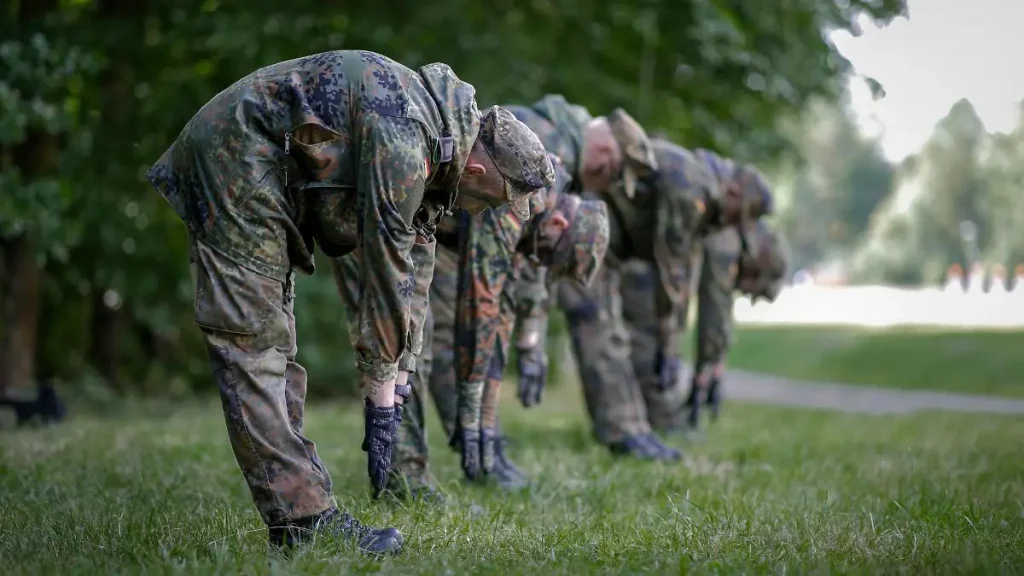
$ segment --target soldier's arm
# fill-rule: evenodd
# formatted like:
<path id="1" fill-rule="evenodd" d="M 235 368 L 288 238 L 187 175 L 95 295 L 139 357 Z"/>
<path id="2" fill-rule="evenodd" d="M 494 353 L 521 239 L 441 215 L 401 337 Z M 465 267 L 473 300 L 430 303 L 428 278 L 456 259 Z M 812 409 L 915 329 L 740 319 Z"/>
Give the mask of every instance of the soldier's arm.
<path id="1" fill-rule="evenodd" d="M 515 313 L 518 337 L 517 345 L 521 348 L 530 348 L 543 345 L 543 337 L 546 333 L 548 321 L 548 314 L 550 302 L 546 279 L 548 272 L 547 268 L 524 258 L 519 265 L 519 276 L 515 290 L 516 298 L 516 308 Z"/>
<path id="2" fill-rule="evenodd" d="M 373 398 L 375 391 L 384 390 L 379 404 L 390 405 L 401 359 L 407 357 L 415 338 L 414 331 L 423 327 L 413 319 L 413 300 L 418 288 L 414 254 L 424 254 L 415 249 L 419 236 L 411 223 L 422 202 L 427 172 L 427 162 L 431 156 L 429 140 L 423 126 L 410 119 L 379 116 L 364 119 L 358 135 L 359 165 L 358 184 L 361 206 L 359 265 L 360 295 L 358 306 L 358 336 L 355 348 L 357 363 L 368 388 L 367 395 Z"/>
<path id="3" fill-rule="evenodd" d="M 731 341 L 733 297 L 731 265 L 733 261 L 729 254 L 718 253 L 707 248 L 704 255 L 701 274 L 697 290 L 698 304 L 695 374 L 706 379 L 705 372 L 723 362 Z"/>
<path id="4" fill-rule="evenodd" d="M 498 370 L 495 356 L 507 348 L 508 333 L 512 322 L 511 307 L 501 305 L 507 278 L 513 273 L 513 256 L 522 226 L 508 209 L 486 211 L 475 218 L 463 213 L 460 220 L 459 277 L 457 288 L 455 330 L 458 402 L 460 425 L 465 429 L 479 429 L 484 423 L 480 422 L 485 383 L 490 375 Z"/>
<path id="5" fill-rule="evenodd" d="M 686 304 L 692 272 L 693 245 L 710 196 L 717 191 L 712 177 L 702 165 L 688 157 L 659 158 L 659 168 L 655 243 L 654 247 L 659 349 L 667 357 L 679 354 L 680 317 Z"/>

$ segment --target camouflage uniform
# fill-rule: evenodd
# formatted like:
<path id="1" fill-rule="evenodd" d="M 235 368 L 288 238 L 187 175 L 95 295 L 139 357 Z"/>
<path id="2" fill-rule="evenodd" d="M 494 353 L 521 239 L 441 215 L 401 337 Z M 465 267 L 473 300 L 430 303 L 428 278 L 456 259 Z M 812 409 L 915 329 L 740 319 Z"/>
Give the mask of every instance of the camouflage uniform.
<path id="1" fill-rule="evenodd" d="M 597 439 L 616 448 L 635 439 L 650 438 L 650 419 L 646 400 L 668 404 L 655 410 L 657 420 L 675 420 L 672 407 L 681 404 L 682 387 L 659 372 L 660 359 L 678 354 L 677 336 L 685 325 L 693 256 L 702 237 L 722 228 L 721 191 L 730 179 L 746 176 L 728 162 L 707 151 L 690 152 L 663 140 L 653 140 L 657 173 L 639 181 L 634 198 L 620 188 L 604 194 L 610 206 L 612 238 L 607 267 L 588 295 L 558 294 L 569 315 L 577 358 Z M 766 186 L 761 179 L 741 182 L 741 191 L 751 215 L 770 202 Z M 631 270 L 635 263 L 624 267 L 631 275 L 625 290 L 620 268 L 614 263 L 632 259 L 649 263 L 649 277 Z M 640 319 L 631 334 L 624 319 Z M 634 349 L 631 337 L 640 337 L 641 345 Z M 623 294 L 629 295 L 628 313 L 625 308 Z"/>
<path id="2" fill-rule="evenodd" d="M 760 298 L 772 302 L 777 297 L 787 270 L 786 255 L 778 237 L 763 221 L 759 221 L 751 228 L 748 238 L 751 245 L 747 251 L 741 250 L 733 239 L 723 238 L 705 251 L 701 282 L 698 294 L 699 301 L 696 362 L 686 405 L 690 407 L 687 423 L 692 428 L 698 428 L 701 404 L 710 404 L 713 418 L 718 416 L 721 400 L 721 381 L 725 368 L 726 355 L 732 339 L 734 291 L 738 290 L 756 302 Z"/>
<path id="3" fill-rule="evenodd" d="M 599 308 L 618 309 L 618 292 L 609 289 L 616 281 L 617 271 L 600 271 L 594 283 L 586 289 L 565 282 L 557 286 L 557 301 L 567 318 L 577 361 L 586 358 L 586 364 L 578 362 L 586 402 L 595 424 L 596 434 L 616 449 L 646 457 L 654 453 L 667 457 L 675 457 L 675 453 L 661 445 L 652 434 L 643 417 L 634 419 L 639 425 L 630 429 L 608 430 L 606 424 L 609 414 L 598 407 L 606 404 L 613 411 L 623 404 L 623 399 L 608 393 L 601 381 L 614 376 L 629 359 L 621 355 L 626 336 L 620 321 L 616 326 L 595 313 Z M 560 95 L 548 95 L 530 107 L 508 106 L 509 110 L 536 133 L 548 151 L 557 155 L 573 178 L 568 190 L 579 195 L 583 193 L 581 178 L 585 128 L 593 118 L 586 109 L 569 103 Z M 620 108 L 608 116 L 609 125 L 623 153 L 623 175 L 615 187 L 630 199 L 636 190 L 638 180 L 653 173 L 657 167 L 649 141 L 643 130 Z M 545 277 L 541 271 L 530 271 L 530 275 L 524 274 L 523 290 L 536 291 L 534 287 Z M 638 396 L 627 401 L 628 406 L 643 405 Z M 613 350 L 606 343 L 619 343 Z M 615 242 L 615 228 L 611 242 Z M 613 416 L 610 420 L 623 420 Z"/>
<path id="4" fill-rule="evenodd" d="M 695 246 L 693 254 L 693 268 L 701 272 L 692 277 L 689 287 L 690 293 L 697 292 L 697 326 L 695 371 L 713 367 L 723 358 L 731 336 L 732 292 L 742 247 L 739 235 L 735 228 L 727 227 L 709 235 Z M 681 428 L 685 416 L 684 405 L 687 399 L 686 389 L 681 386 L 662 391 L 657 387 L 658 377 L 655 364 L 657 352 L 657 317 L 653 303 L 653 272 L 649 263 L 633 260 L 625 270 L 623 286 L 624 318 L 630 331 L 632 362 L 642 389 L 644 401 L 650 424 L 655 430 L 666 431 Z M 680 317 L 680 329 L 687 325 L 688 305 Z"/>
<path id="5" fill-rule="evenodd" d="M 413 370 L 424 321 L 426 290 L 432 271 L 435 225 L 444 208 L 454 206 L 460 177 L 478 136 L 499 165 L 519 165 L 506 191 L 518 214 L 528 207 L 528 194 L 553 182 L 552 168 L 534 136 L 497 106 L 481 117 L 472 86 L 463 82 L 443 63 L 411 70 L 377 53 L 335 50 L 263 67 L 227 88 L 202 107 L 146 176 L 186 224 L 191 239 L 195 294 L 195 319 L 205 338 L 222 401 L 231 446 L 256 505 L 274 540 L 277 528 L 320 527 L 337 519 L 331 481 L 313 443 L 302 434 L 306 371 L 295 361 L 294 269 L 313 273 L 313 241 L 335 257 L 355 250 L 361 267 L 375 272 L 364 277 L 360 292 L 374 297 L 360 299 L 355 332 L 357 364 L 365 376 L 380 381 L 393 380 L 399 370 Z M 528 157 L 513 159 L 494 133 L 511 134 L 529 144 L 512 153 Z"/>
<path id="6" fill-rule="evenodd" d="M 700 405 L 706 401 L 717 411 L 717 384 L 724 370 L 725 357 L 732 340 L 734 291 L 742 289 L 737 283 L 741 274 L 754 274 L 758 276 L 757 289 L 747 295 L 773 300 L 786 270 L 785 257 L 776 237 L 761 220 L 750 231 L 748 240 L 762 256 L 756 263 L 744 259 L 742 241 L 735 228 L 725 228 L 706 237 L 694 254 L 694 268 L 701 271 L 694 279 L 698 302 L 694 371 L 688 398 L 681 386 L 663 393 L 657 389 L 654 368 L 655 347 L 651 344 L 651 325 L 657 325 L 653 307 L 649 305 L 653 291 L 652 272 L 647 263 L 631 262 L 629 266 L 629 295 L 623 299 L 629 303 L 624 309 L 632 340 L 633 364 L 643 388 L 645 402 L 651 424 L 655 429 L 665 431 L 681 428 L 685 421 L 692 427 L 696 426 Z M 702 374 L 708 388 L 702 390 L 697 377 Z M 690 407 L 689 417 L 684 409 Z M 700 398 L 702 392 L 709 397 Z"/>
<path id="7" fill-rule="evenodd" d="M 522 483 L 517 471 L 503 458 L 497 415 L 497 396 L 512 326 L 511 306 L 517 301 L 515 290 L 521 261 L 537 252 L 533 240 L 546 217 L 559 208 L 569 177 L 560 167 L 555 186 L 531 197 L 532 219 L 525 224 L 507 209 L 491 210 L 474 219 L 462 212 L 459 222 L 447 217 L 438 228 L 437 264 L 430 290 L 430 312 L 424 336 L 426 344 L 416 366 L 416 382 L 427 385 L 452 445 L 465 441 L 466 433 L 480 435 L 485 430 L 492 432 L 493 454 L 503 462 L 509 485 Z M 603 202 L 581 202 L 565 238 L 552 255 L 541 254 L 547 262 L 558 267 L 562 259 L 573 278 L 582 279 L 593 272 L 607 247 L 607 214 Z M 402 478 L 414 489 L 432 484 L 427 467 L 428 458 L 422 407 L 423 393 L 415 390 L 405 413 L 412 415 L 403 421 L 396 450 L 395 490 Z M 333 260 L 336 281 L 347 307 L 352 310 L 358 294 L 359 266 L 348 256 Z M 461 357 L 459 378 L 456 386 L 456 356 Z M 518 298 L 521 305 L 531 299 Z M 492 462 L 486 462 L 487 469 L 493 469 Z"/>

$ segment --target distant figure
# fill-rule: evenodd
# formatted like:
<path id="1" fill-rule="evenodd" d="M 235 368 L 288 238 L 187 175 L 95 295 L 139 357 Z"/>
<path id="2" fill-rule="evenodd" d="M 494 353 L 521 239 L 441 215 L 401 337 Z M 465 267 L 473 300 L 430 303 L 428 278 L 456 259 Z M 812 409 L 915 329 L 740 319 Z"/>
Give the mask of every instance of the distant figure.
<path id="1" fill-rule="evenodd" d="M 1024 293 L 1024 264 L 1019 264 L 1015 266 L 1015 276 L 1012 285 L 1011 292 L 1020 293 Z"/>
<path id="2" fill-rule="evenodd" d="M 0 396 L 0 406 L 10 407 L 15 411 L 17 427 L 21 427 L 38 417 L 43 424 L 53 424 L 63 420 L 66 414 L 65 406 L 58 396 L 51 382 L 47 379 L 39 383 L 36 400 L 19 400 Z"/>
<path id="3" fill-rule="evenodd" d="M 985 274 L 984 269 L 980 263 L 976 263 L 971 266 L 970 273 L 968 277 L 967 286 L 967 292 L 970 294 L 979 294 L 984 292 L 984 284 Z"/>
<path id="4" fill-rule="evenodd" d="M 947 269 L 946 282 L 944 288 L 944 292 L 964 292 L 963 273 L 963 269 L 959 264 L 955 263 Z"/>
<path id="5" fill-rule="evenodd" d="M 1006 270 L 1004 266 L 1000 264 L 996 264 L 992 269 L 991 273 L 990 282 L 988 289 L 989 294 L 1004 295 L 1008 293 Z"/>

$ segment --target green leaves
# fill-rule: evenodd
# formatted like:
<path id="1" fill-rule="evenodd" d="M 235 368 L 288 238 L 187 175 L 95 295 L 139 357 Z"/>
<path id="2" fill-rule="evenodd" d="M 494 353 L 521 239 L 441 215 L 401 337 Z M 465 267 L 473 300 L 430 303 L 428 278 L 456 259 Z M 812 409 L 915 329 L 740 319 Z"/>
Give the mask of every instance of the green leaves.
<path id="1" fill-rule="evenodd" d="M 355 3 L 336 10 L 310 0 L 238 2 L 227 0 L 108 2 L 64 0 L 45 16 L 28 23 L 16 11 L 9 22 L 22 24 L 0 46 L 0 234 L 31 232 L 55 266 L 46 269 L 53 293 L 81 299 L 93 290 L 113 290 L 121 295 L 132 322 L 170 338 L 172 334 L 195 334 L 191 322 L 186 239 L 183 226 L 142 177 L 203 103 L 247 73 L 278 61 L 332 49 L 364 49 L 380 52 L 412 67 L 442 60 L 477 88 L 479 103 L 531 103 L 547 93 L 560 93 L 600 115 L 622 105 L 646 125 L 689 147 L 705 147 L 763 164 L 794 150 L 790 137 L 778 128 L 779 120 L 799 113 L 812 98 L 834 99 L 848 64 L 824 38 L 823 29 L 852 28 L 859 13 L 887 20 L 904 8 L 904 1 L 792 0 L 781 5 L 745 0 L 578 0 L 482 3 L 457 0 Z M 304 353 L 316 384 L 317 374 L 333 387 L 351 369 L 346 340 L 330 275 L 320 274 L 301 283 L 309 297 L 298 299 Z M 45 174 L 28 170 L 25 144 L 40 133 L 56 135 L 57 155 Z M 125 362 L 145 364 L 152 359 L 134 356 Z M 173 375 L 178 366 L 168 364 L 161 373 Z"/>

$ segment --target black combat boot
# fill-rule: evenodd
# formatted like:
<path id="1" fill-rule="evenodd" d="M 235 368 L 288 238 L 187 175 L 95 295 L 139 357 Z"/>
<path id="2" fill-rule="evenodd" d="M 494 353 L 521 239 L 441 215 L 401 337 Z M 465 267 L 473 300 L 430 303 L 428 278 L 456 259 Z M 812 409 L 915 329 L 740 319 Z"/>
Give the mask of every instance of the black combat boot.
<path id="1" fill-rule="evenodd" d="M 495 460 L 491 471 L 489 475 L 493 477 L 501 488 L 505 490 L 512 491 L 520 490 L 528 486 L 530 482 L 529 478 L 518 469 L 508 458 L 505 453 L 505 446 L 507 441 L 504 435 L 499 434 L 495 439 Z"/>
<path id="2" fill-rule="evenodd" d="M 619 442 L 613 443 L 609 446 L 612 453 L 619 456 L 630 456 L 645 460 L 675 461 L 681 459 L 681 452 L 664 445 L 659 438 L 652 433 L 644 433 L 646 434 L 628 436 Z"/>
<path id="3" fill-rule="evenodd" d="M 321 535 L 356 542 L 361 552 L 377 555 L 398 553 L 403 545 L 404 539 L 396 528 L 375 529 L 364 526 L 350 515 L 335 508 L 331 508 L 319 514 L 280 525 L 269 526 L 269 541 L 271 548 L 286 553 L 301 545 L 312 543 Z"/>

